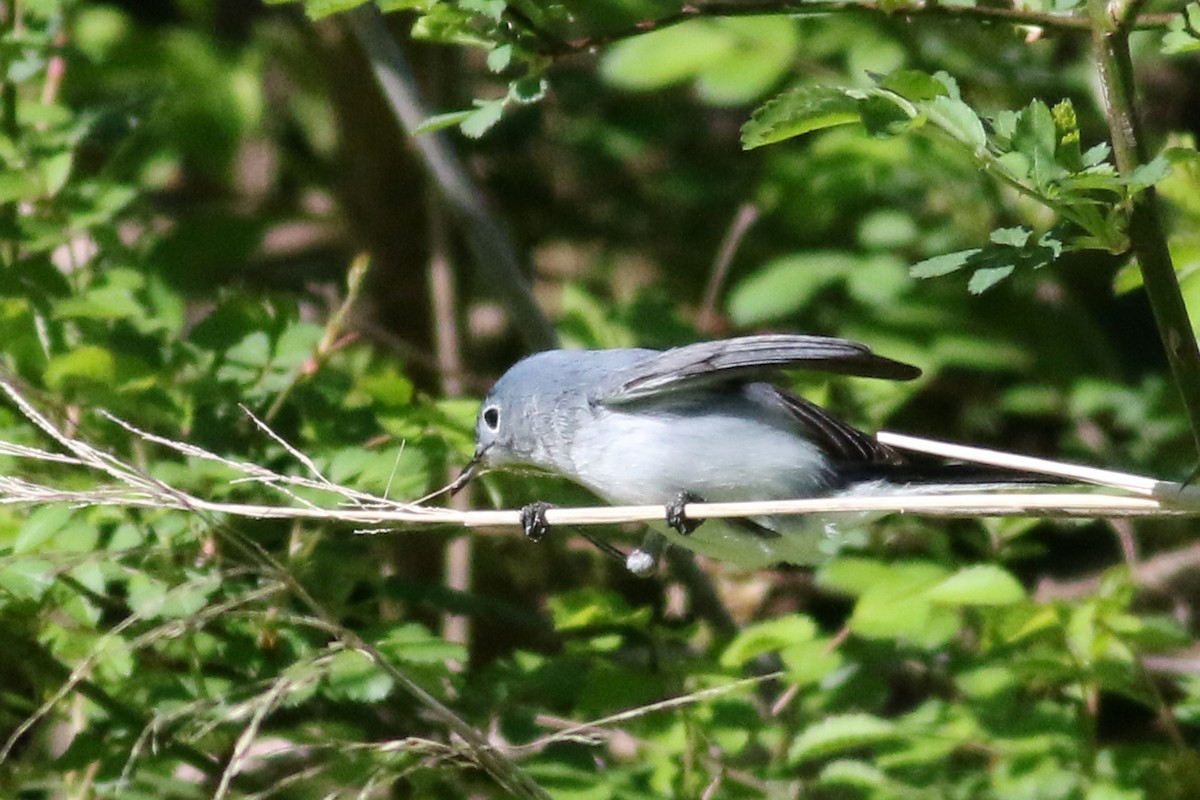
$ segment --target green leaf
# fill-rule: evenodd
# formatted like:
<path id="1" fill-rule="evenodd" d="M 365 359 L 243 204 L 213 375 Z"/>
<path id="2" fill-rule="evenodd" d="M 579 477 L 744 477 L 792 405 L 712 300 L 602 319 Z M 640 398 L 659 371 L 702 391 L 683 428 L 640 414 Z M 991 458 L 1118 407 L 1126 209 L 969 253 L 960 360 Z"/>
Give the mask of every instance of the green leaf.
<path id="1" fill-rule="evenodd" d="M 330 15 L 347 11 L 365 3 L 370 0 L 304 0 L 305 11 L 311 19 L 320 19 Z"/>
<path id="2" fill-rule="evenodd" d="M 945 84 L 930 74 L 916 70 L 898 70 L 884 77 L 879 84 L 881 88 L 891 91 L 910 101 L 916 102 L 925 101 L 931 101 L 939 97 L 946 97 L 949 93 Z"/>
<path id="3" fill-rule="evenodd" d="M 637 91 L 657 89 L 692 78 L 715 60 L 729 53 L 733 47 L 733 41 L 714 20 L 692 20 L 670 27 L 652 31 L 620 41 L 607 49 L 601 61 L 600 70 L 605 80 L 619 88 Z"/>
<path id="4" fill-rule="evenodd" d="M 391 677 L 378 668 L 376 664 L 367 656 L 357 651 L 344 650 L 337 653 L 332 657 L 326 678 L 326 692 L 331 698 L 366 703 L 379 701 L 388 696 L 392 690 L 394 685 Z"/>
<path id="5" fill-rule="evenodd" d="M 742 129 L 742 141 L 744 149 L 752 149 L 823 129 L 860 121 L 859 102 L 845 94 L 842 90 L 826 87 L 803 87 L 786 92 L 768 101 L 757 109 Z"/>
<path id="6" fill-rule="evenodd" d="M 1056 152 L 1058 148 L 1058 136 L 1054 118 L 1048 106 L 1040 100 L 1035 100 L 1019 113 L 1012 141 L 1012 148 L 1026 157 L 1029 164 L 1029 177 L 1038 188 L 1045 188 L 1054 180 L 1065 176 L 1066 172 L 1056 161 Z"/>
<path id="7" fill-rule="evenodd" d="M 803 687 L 821 681 L 843 665 L 845 661 L 842 654 L 831 640 L 823 637 L 808 641 L 792 644 L 781 649 L 779 655 L 787 674 L 787 680 L 796 686 Z"/>
<path id="8" fill-rule="evenodd" d="M 393 627 L 376 645 L 383 654 L 391 659 L 411 663 L 443 666 L 450 662 L 465 664 L 468 658 L 467 649 L 461 644 L 447 641 L 433 634 L 422 625 L 415 623 L 406 623 Z"/>
<path id="9" fill-rule="evenodd" d="M 490 71 L 494 73 L 501 73 L 510 65 L 513 55 L 513 46 L 510 44 L 501 44 L 491 49 L 488 54 L 486 60 L 487 66 Z"/>
<path id="10" fill-rule="evenodd" d="M 529 76 L 512 81 L 509 86 L 508 97 L 517 103 L 526 105 L 536 103 L 543 99 L 548 91 L 549 85 L 545 79 L 539 76 Z"/>
<path id="11" fill-rule="evenodd" d="M 818 569 L 816 577 L 818 585 L 853 596 L 858 596 L 884 579 L 890 569 L 886 563 L 877 560 L 854 557 L 840 557 L 830 561 Z"/>
<path id="12" fill-rule="evenodd" d="M 83 345 L 70 352 L 54 357 L 47 366 L 44 375 L 44 380 L 49 388 L 60 391 L 72 384 L 100 384 L 113 385 L 116 380 L 116 360 L 111 351 L 95 345 Z"/>
<path id="13" fill-rule="evenodd" d="M 738 105 L 753 102 L 775 86 L 791 69 L 799 43 L 796 22 L 784 16 L 759 17 L 731 18 L 721 20 L 722 28 L 733 44 L 729 52 L 701 70 L 696 81 L 697 92 L 704 101 L 714 105 Z"/>
<path id="14" fill-rule="evenodd" d="M 1165 156 L 1161 155 L 1152 160 L 1137 167 L 1128 177 L 1125 182 L 1129 187 L 1135 191 L 1155 185 L 1167 177 L 1171 170 L 1171 164 Z"/>
<path id="15" fill-rule="evenodd" d="M 910 275 L 915 278 L 926 278 L 937 277 L 952 273 L 966 266 L 969 260 L 981 252 L 980 247 L 932 257 L 919 262 L 910 267 Z"/>
<path id="16" fill-rule="evenodd" d="M 476 101 L 477 107 L 468 114 L 459 125 L 460 131 L 467 137 L 476 139 L 481 137 L 501 119 L 506 103 L 506 99 L 499 99 L 488 101 Z"/>
<path id="17" fill-rule="evenodd" d="M 65 185 L 70 175 L 74 160 L 74 154 L 70 151 L 62 151 L 39 161 L 38 169 L 40 173 L 43 192 L 46 196 L 55 196 Z"/>
<path id="18" fill-rule="evenodd" d="M 172 587 L 146 573 L 138 572 L 129 577 L 127 598 L 130 608 L 141 617 L 147 619 L 173 619 L 190 617 L 206 606 L 210 598 L 220 587 L 220 578 L 215 572 L 193 577 L 189 580 Z"/>
<path id="19" fill-rule="evenodd" d="M 996 244 L 1005 245 L 1013 247 L 1024 247 L 1028 242 L 1032 233 L 1028 228 L 1022 227 L 999 228 L 991 232 L 989 238 L 990 241 Z"/>
<path id="20" fill-rule="evenodd" d="M 0 563 L 0 591 L 18 599 L 39 600 L 54 582 L 54 567 L 50 562 L 39 559 L 18 559 Z"/>
<path id="21" fill-rule="evenodd" d="M 468 119 L 475 111 L 473 108 L 459 111 L 443 113 L 429 117 L 419 124 L 414 131 L 414 135 L 420 135 L 460 125 Z"/>
<path id="22" fill-rule="evenodd" d="M 1200 51 L 1200 3 L 1193 2 L 1186 5 L 1181 13 L 1170 20 L 1168 32 L 1164 36 L 1162 42 L 1162 50 L 1165 54 L 1174 55 L 1183 54 Z"/>
<path id="23" fill-rule="evenodd" d="M 893 722 L 870 714 L 857 713 L 829 717 L 808 727 L 793 741 L 788 754 L 790 763 L 798 764 L 820 759 L 857 749 L 895 741 L 901 737 Z"/>
<path id="24" fill-rule="evenodd" d="M 882 790 L 888 785 L 889 781 L 885 773 L 874 765 L 864 761 L 844 759 L 831 762 L 822 769 L 818 779 L 822 785 L 842 786 L 867 792 Z"/>
<path id="25" fill-rule="evenodd" d="M 147 311 L 135 298 L 129 289 L 117 286 L 106 286 L 96 288 L 79 295 L 65 299 L 56 306 L 55 311 L 56 316 L 62 319 L 96 319 L 101 320 L 140 319 L 146 315 Z"/>
<path id="26" fill-rule="evenodd" d="M 987 143 L 986 132 L 978 115 L 963 101 L 940 95 L 929 104 L 923 106 L 931 121 L 958 141 L 967 147 L 975 154 L 983 153 Z"/>
<path id="27" fill-rule="evenodd" d="M 36 551 L 64 528 L 73 515 L 73 511 L 68 505 L 49 505 L 32 511 L 20 530 L 13 544 L 13 554 L 23 554 Z"/>
<path id="28" fill-rule="evenodd" d="M 807 615 L 793 614 L 788 616 L 754 624 L 742 630 L 725 649 L 720 658 L 721 666 L 728 668 L 737 668 L 765 653 L 777 652 L 787 647 L 800 643 L 811 641 L 817 632 L 816 624 Z"/>
<path id="29" fill-rule="evenodd" d="M 847 624 L 851 631 L 861 636 L 874 639 L 906 641 L 921 647 L 933 648 L 941 645 L 953 635 L 958 627 L 958 618 L 950 609 L 935 605 L 924 593 L 946 578 L 946 570 L 938 565 L 927 561 L 906 561 L 888 564 L 879 579 L 863 589 Z"/>
<path id="30" fill-rule="evenodd" d="M 1000 567 L 992 565 L 979 565 L 963 569 L 927 590 L 924 597 L 937 603 L 955 606 L 992 606 L 1013 604 L 1026 599 L 1026 593 L 1020 583 L 1012 574 Z"/>
<path id="31" fill-rule="evenodd" d="M 968 282 L 968 291 L 972 294 L 978 295 L 991 288 L 1014 272 L 1016 266 L 1008 265 L 999 267 L 988 267 L 979 269 L 974 272 Z"/>
<path id="32" fill-rule="evenodd" d="M 12 169 L 0 170 L 0 203 L 6 203 L 22 200 L 32 200 L 40 196 L 42 189 L 40 182 L 28 172 Z"/>
<path id="33" fill-rule="evenodd" d="M 737 325 L 745 327 L 775 320 L 807 307 L 821 289 L 843 278 L 859 261 L 859 257 L 849 253 L 832 251 L 802 253 L 780 257 L 770 262 L 744 279 L 730 293 L 726 311 Z"/>

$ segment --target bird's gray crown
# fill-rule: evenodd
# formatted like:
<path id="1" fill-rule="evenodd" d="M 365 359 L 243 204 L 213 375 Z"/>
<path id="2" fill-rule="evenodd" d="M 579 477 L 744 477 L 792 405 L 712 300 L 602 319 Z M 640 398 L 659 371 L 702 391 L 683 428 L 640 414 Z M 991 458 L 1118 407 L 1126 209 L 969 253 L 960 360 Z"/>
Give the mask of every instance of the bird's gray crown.
<path id="1" fill-rule="evenodd" d="M 518 362 L 497 381 L 481 405 L 476 427 L 477 452 L 485 452 L 484 460 L 494 465 L 523 464 L 551 469 L 555 467 L 558 454 L 551 451 L 552 444 L 570 441 L 571 431 L 588 408 L 598 388 L 610 383 L 615 376 L 650 357 L 657 355 L 656 351 L 639 349 L 614 350 L 552 350 L 534 354 Z"/>

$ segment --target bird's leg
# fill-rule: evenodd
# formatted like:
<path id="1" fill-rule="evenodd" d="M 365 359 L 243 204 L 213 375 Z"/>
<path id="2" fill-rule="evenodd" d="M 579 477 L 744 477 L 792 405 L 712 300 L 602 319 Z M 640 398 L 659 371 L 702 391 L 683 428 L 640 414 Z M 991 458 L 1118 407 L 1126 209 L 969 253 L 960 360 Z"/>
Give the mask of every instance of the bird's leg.
<path id="1" fill-rule="evenodd" d="M 520 511 L 520 517 L 522 528 L 527 538 L 534 543 L 539 542 L 551 528 L 546 518 L 546 510 L 553 508 L 552 504 L 539 501 L 524 506 Z"/>
<path id="2" fill-rule="evenodd" d="M 549 503 L 539 501 L 524 506 L 520 511 L 521 524 L 525 534 L 529 540 L 536 543 L 542 539 L 551 527 L 545 517 L 545 512 L 554 506 Z M 641 553 L 643 559 L 646 555 L 639 549 L 628 556 L 619 549 L 606 541 L 582 530 L 578 533 L 590 543 L 603 553 L 619 561 L 636 574 L 641 575 L 645 574 L 657 563 L 653 561 L 645 571 L 640 571 L 634 567 L 642 562 L 635 555 Z"/>
<path id="3" fill-rule="evenodd" d="M 666 506 L 666 521 L 669 526 L 684 536 L 689 535 L 703 522 L 690 520 L 685 513 L 685 507 L 687 503 L 702 502 L 702 498 L 686 490 L 681 490 Z"/>
<path id="4" fill-rule="evenodd" d="M 601 552 L 619 561 L 623 564 L 628 564 L 628 557 L 618 548 L 608 542 L 585 531 L 579 529 L 578 533 Z"/>

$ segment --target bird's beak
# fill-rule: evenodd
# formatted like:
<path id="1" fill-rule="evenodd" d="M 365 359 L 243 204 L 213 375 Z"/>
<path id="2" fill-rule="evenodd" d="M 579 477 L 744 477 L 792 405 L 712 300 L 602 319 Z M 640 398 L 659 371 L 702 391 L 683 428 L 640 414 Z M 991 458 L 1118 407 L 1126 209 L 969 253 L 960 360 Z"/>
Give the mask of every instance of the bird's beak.
<path id="1" fill-rule="evenodd" d="M 447 490 L 450 496 L 453 496 L 462 490 L 477 473 L 487 452 L 491 445 L 489 444 L 478 449 L 470 460 L 464 467 L 461 473 L 450 485 Z"/>

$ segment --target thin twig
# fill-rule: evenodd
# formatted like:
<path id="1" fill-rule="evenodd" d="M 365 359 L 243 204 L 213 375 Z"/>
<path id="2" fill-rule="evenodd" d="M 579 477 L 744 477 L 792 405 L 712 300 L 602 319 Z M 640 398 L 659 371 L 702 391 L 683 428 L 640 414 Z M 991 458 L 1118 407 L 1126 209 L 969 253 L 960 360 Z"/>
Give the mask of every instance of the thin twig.
<path id="1" fill-rule="evenodd" d="M 301 382 L 316 373 L 344 341 L 343 335 L 349 313 L 355 306 L 365 285 L 371 261 L 367 255 L 361 254 L 354 258 L 347 272 L 346 293 L 342 301 L 327 320 L 321 338 L 309 359 L 297 369 L 278 393 L 263 415 L 266 422 L 272 422 L 285 405 L 292 392 Z"/>
<path id="2" fill-rule="evenodd" d="M 479 273 L 493 277 L 490 283 L 505 302 L 511 321 L 531 350 L 542 350 L 556 346 L 557 335 L 534 298 L 511 238 L 483 199 L 483 192 L 474 185 L 446 136 L 439 131 L 415 136 L 414 132 L 429 115 L 403 52 L 388 30 L 380 10 L 371 2 L 345 12 L 345 18 L 367 55 L 388 104 L 407 133 L 447 204 L 460 218 L 467 243 Z"/>
<path id="3" fill-rule="evenodd" d="M 719 247 L 705 292 L 696 325 L 702 331 L 713 333 L 717 326 L 717 315 L 716 308 L 735 255 L 745 235 L 761 215 L 760 209 L 755 204 L 747 202 L 739 207 Z"/>

